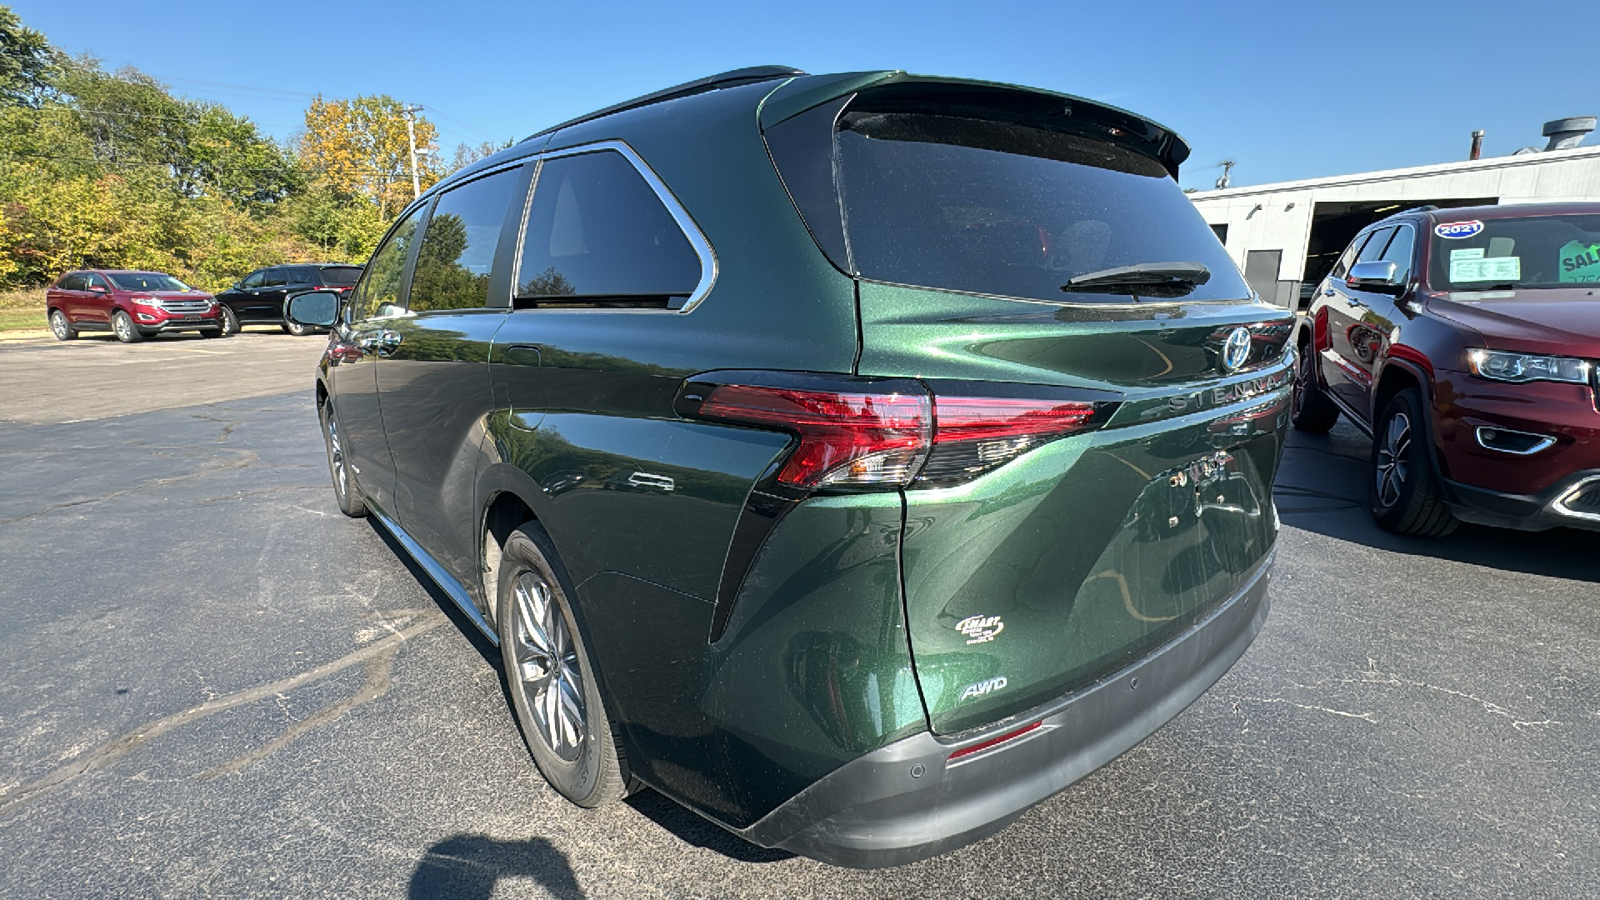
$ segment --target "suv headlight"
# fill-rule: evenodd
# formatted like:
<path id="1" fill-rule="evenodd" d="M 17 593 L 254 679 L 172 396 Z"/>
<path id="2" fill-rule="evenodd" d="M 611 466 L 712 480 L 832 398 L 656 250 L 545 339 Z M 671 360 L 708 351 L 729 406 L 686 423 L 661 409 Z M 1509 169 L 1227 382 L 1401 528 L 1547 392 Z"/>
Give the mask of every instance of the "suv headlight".
<path id="1" fill-rule="evenodd" d="M 1572 358 L 1513 353 L 1473 348 L 1467 353 L 1468 364 L 1472 373 L 1481 377 L 1504 382 L 1521 383 L 1533 381 L 1547 381 L 1588 384 L 1593 369 L 1588 361 Z"/>
<path id="2" fill-rule="evenodd" d="M 136 297 L 129 298 L 131 302 L 137 305 L 153 307 L 159 306 L 159 301 L 153 297 Z"/>

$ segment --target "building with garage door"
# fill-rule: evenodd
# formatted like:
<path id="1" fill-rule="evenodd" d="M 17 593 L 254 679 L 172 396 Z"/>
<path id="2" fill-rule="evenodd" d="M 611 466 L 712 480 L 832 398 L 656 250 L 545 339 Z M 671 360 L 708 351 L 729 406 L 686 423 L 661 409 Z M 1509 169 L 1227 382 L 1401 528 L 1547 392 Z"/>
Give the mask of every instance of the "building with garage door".
<path id="1" fill-rule="evenodd" d="M 1345 246 L 1363 227 L 1402 209 L 1427 205 L 1442 207 L 1571 200 L 1600 201 L 1600 146 L 1581 146 L 1584 136 L 1596 127 L 1593 116 L 1552 121 L 1545 126 L 1546 148 L 1526 148 L 1513 155 L 1399 169 L 1196 192 L 1189 195 L 1264 300 L 1303 309 L 1302 299 L 1324 278 Z"/>

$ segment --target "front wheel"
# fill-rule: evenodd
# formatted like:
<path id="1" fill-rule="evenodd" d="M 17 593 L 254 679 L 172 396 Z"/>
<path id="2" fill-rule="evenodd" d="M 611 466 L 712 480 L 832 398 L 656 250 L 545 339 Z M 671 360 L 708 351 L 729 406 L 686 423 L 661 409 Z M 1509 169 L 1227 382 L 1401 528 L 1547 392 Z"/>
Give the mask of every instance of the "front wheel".
<path id="1" fill-rule="evenodd" d="M 333 406 L 331 400 L 322 404 L 320 415 L 329 467 L 339 509 L 347 516 L 360 518 L 367 515 L 368 511 L 356 485 L 353 469 L 348 460 Z"/>
<path id="2" fill-rule="evenodd" d="M 1303 346 L 1296 366 L 1296 372 L 1291 403 L 1291 421 L 1296 429 L 1312 433 L 1325 433 L 1333 427 L 1339 417 L 1339 410 L 1323 390 L 1316 379 L 1315 352 L 1312 346 L 1308 343 Z"/>
<path id="3" fill-rule="evenodd" d="M 240 330 L 240 323 L 237 316 L 231 308 L 223 306 L 221 313 L 222 320 L 221 329 L 222 334 L 227 335 L 237 334 Z"/>
<path id="4" fill-rule="evenodd" d="M 555 568 L 553 547 L 539 525 L 531 523 L 513 532 L 506 541 L 501 559 L 498 589 L 497 621 L 503 665 L 515 716 L 537 767 L 554 788 L 577 806 L 593 808 L 618 800 L 627 793 L 628 777 L 596 685 L 592 660 L 576 625 L 565 580 Z"/>
<path id="5" fill-rule="evenodd" d="M 60 309 L 50 311 L 49 320 L 49 325 L 52 332 L 59 341 L 68 341 L 77 338 L 78 333 L 66 316 Z"/>
<path id="6" fill-rule="evenodd" d="M 286 317 L 282 325 L 283 330 L 291 335 L 299 337 L 308 335 L 313 332 L 313 328 L 299 323 Z"/>
<path id="7" fill-rule="evenodd" d="M 144 336 L 133 322 L 132 318 L 124 310 L 118 310 L 113 314 L 112 321 L 114 334 L 119 341 L 127 344 L 136 343 L 142 340 Z"/>
<path id="8" fill-rule="evenodd" d="M 1385 530 L 1401 534 L 1434 537 L 1448 535 L 1459 524 L 1443 501 L 1433 464 L 1423 417 L 1428 413 L 1421 394 L 1415 387 L 1398 392 L 1387 404 L 1374 429 L 1370 507 L 1377 524 Z"/>

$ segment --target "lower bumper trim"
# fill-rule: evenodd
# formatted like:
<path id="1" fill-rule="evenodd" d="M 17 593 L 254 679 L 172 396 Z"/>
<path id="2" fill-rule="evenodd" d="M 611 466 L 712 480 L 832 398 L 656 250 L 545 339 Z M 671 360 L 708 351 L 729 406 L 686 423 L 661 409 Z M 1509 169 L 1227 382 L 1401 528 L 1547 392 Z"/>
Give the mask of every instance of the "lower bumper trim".
<path id="1" fill-rule="evenodd" d="M 874 869 L 913 862 L 955 849 L 999 831 L 1027 810 L 1121 755 L 1180 713 L 1229 670 L 1251 644 L 1266 619 L 1269 558 L 1233 597 L 1196 625 L 1139 662 L 1080 691 L 995 727 L 994 734 L 975 735 L 958 745 L 943 743 L 927 732 L 895 742 L 844 765 L 738 834 L 755 844 L 781 848 L 839 866 Z M 1033 721 L 1040 724 L 1028 733 L 951 762 L 950 753 Z"/>

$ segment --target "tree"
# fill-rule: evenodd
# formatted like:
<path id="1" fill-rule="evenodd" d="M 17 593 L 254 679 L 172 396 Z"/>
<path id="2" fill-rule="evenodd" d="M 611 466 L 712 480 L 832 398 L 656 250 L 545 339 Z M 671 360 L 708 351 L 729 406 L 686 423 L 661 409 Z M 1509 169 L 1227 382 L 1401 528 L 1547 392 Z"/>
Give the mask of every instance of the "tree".
<path id="1" fill-rule="evenodd" d="M 509 148 L 515 142 L 509 140 L 499 143 L 486 141 L 473 146 L 460 142 L 455 149 L 454 157 L 450 170 L 456 171 L 488 157 L 501 150 Z"/>
<path id="2" fill-rule="evenodd" d="M 324 101 L 319 95 L 305 113 L 305 130 L 296 142 L 300 160 L 311 182 L 325 185 L 343 199 L 363 198 L 378 206 L 380 218 L 390 221 L 412 198 L 410 149 L 402 104 L 385 94 L 345 100 Z M 415 124 L 419 184 L 425 189 L 443 177 L 443 167 L 437 152 L 437 130 L 425 117 L 417 117 Z"/>
<path id="3" fill-rule="evenodd" d="M 15 105 L 37 107 L 52 94 L 61 56 L 49 43 L 44 35 L 23 25 L 20 18 L 7 6 L 0 6 L 0 105 Z"/>

